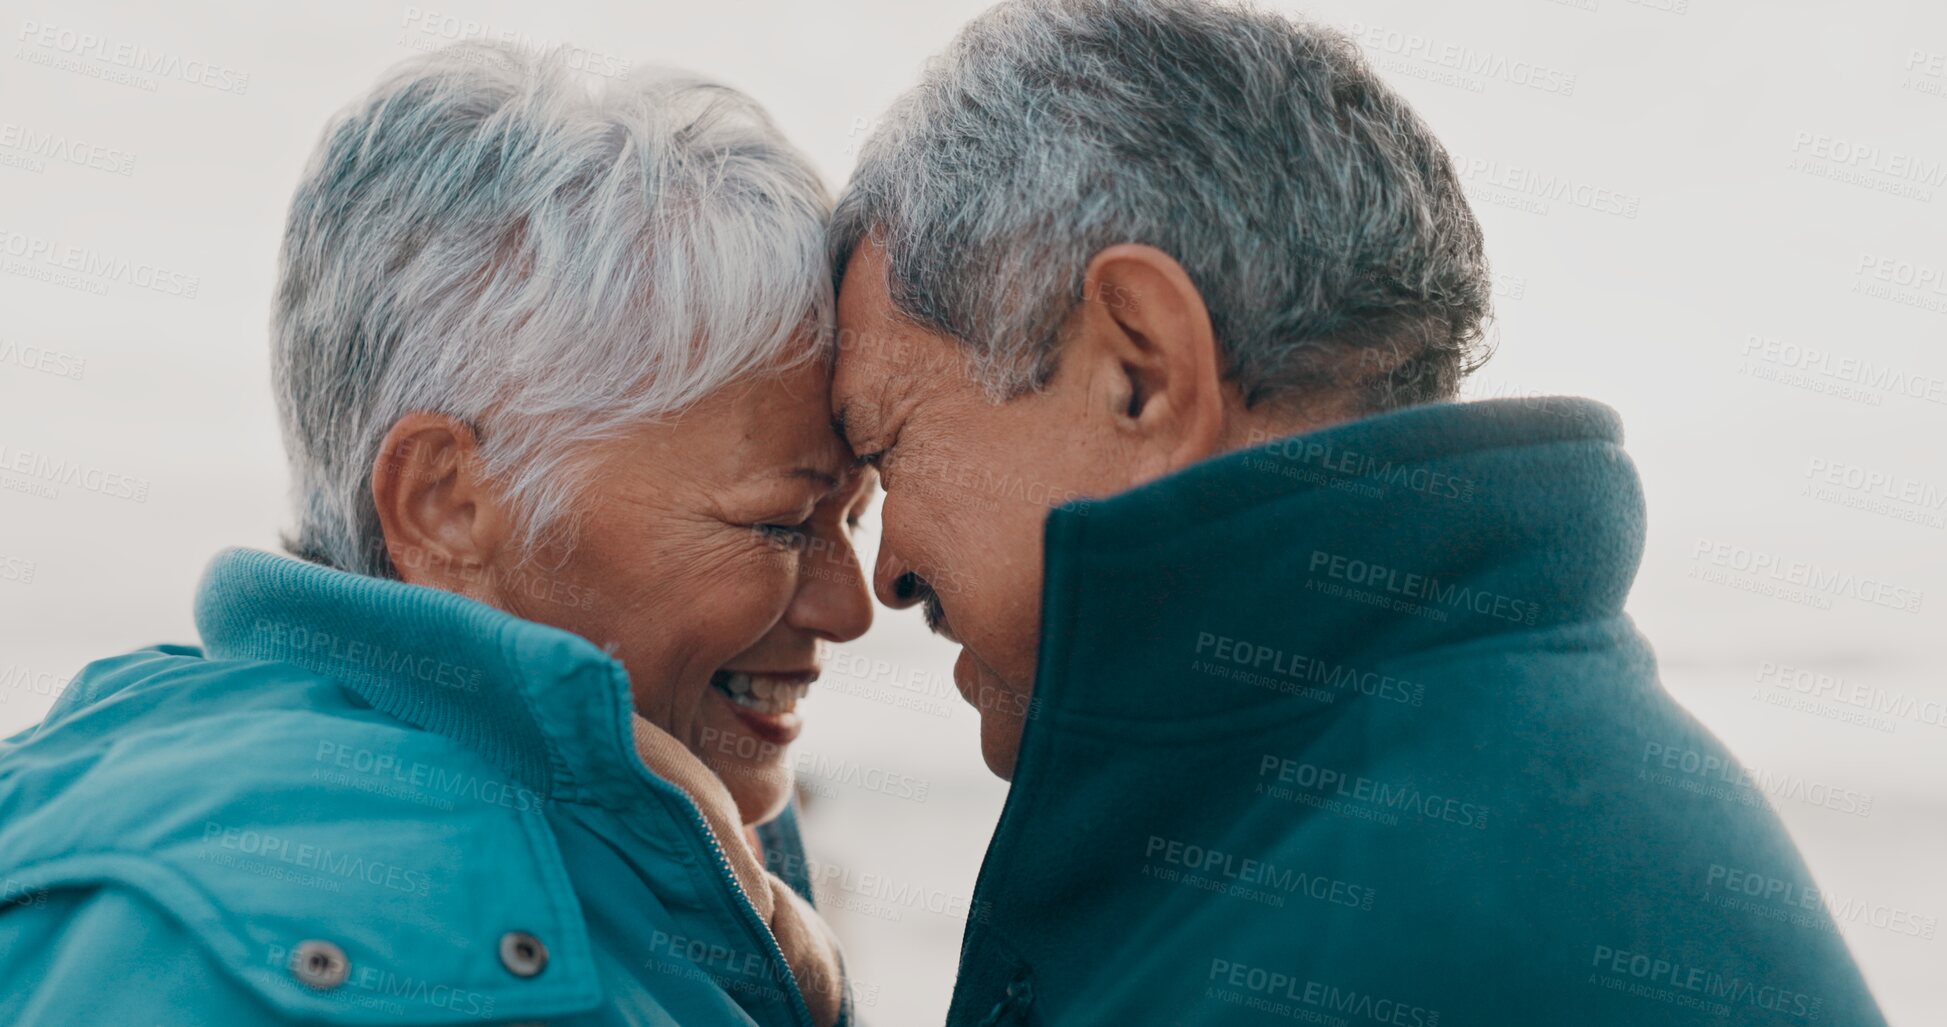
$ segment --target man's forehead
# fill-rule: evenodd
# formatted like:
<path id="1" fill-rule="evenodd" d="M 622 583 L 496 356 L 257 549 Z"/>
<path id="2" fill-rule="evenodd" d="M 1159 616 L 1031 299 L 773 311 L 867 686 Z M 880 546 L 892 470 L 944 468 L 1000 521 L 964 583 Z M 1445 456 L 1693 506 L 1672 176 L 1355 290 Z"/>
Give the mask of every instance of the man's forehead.
<path id="1" fill-rule="evenodd" d="M 849 427 L 876 426 L 884 419 L 896 417 L 920 401 L 947 395 L 974 381 L 967 352 L 959 342 L 899 318 L 892 318 L 875 330 L 849 333 L 844 339 L 834 367 L 831 396 L 833 412 Z"/>
<path id="2" fill-rule="evenodd" d="M 839 298 L 837 342 L 832 384 L 832 407 L 842 435 L 848 425 L 854 432 L 869 421 L 876 422 L 881 410 L 892 400 L 891 389 L 898 382 L 910 383 L 913 376 L 902 356 L 910 356 L 912 327 L 896 316 L 884 282 L 884 259 L 876 243 L 867 242 L 850 261 Z"/>
<path id="3" fill-rule="evenodd" d="M 910 376 L 893 373 L 864 373 L 865 362 L 854 364 L 862 373 L 847 375 L 842 364 L 839 376 L 835 378 L 832 393 L 833 427 L 839 438 L 856 451 L 860 444 L 867 443 L 910 393 L 912 380 Z"/>
<path id="4" fill-rule="evenodd" d="M 868 325 L 860 322 L 840 321 L 838 343 L 834 357 L 833 376 L 835 381 L 844 381 L 853 388 L 863 384 L 862 380 L 898 368 L 902 361 L 897 358 L 902 347 L 897 328 L 889 322 Z"/>
<path id="5" fill-rule="evenodd" d="M 882 248 L 870 240 L 852 257 L 842 284 L 838 313 L 838 343 L 832 383 L 834 425 L 848 442 L 872 444 L 880 440 L 867 438 L 883 430 L 887 422 L 901 419 L 919 401 L 949 393 L 973 382 L 969 353 L 957 340 L 901 315 L 892 303 L 885 279 L 886 267 Z"/>
<path id="6" fill-rule="evenodd" d="M 857 326 L 841 322 L 838 347 L 833 366 L 831 388 L 831 404 L 834 416 L 840 422 L 859 423 L 860 419 L 870 415 L 869 407 L 875 407 L 881 403 L 890 363 L 877 343 L 879 333 L 867 333 Z"/>

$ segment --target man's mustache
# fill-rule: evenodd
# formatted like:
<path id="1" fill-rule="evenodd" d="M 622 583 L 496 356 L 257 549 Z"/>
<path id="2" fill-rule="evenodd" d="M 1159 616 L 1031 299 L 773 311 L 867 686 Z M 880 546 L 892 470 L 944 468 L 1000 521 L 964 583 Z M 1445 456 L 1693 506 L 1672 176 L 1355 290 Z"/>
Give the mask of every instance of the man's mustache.
<path id="1" fill-rule="evenodd" d="M 925 624 L 933 632 L 958 642 L 947 623 L 945 611 L 936 590 L 925 579 L 914 573 L 908 572 L 901 575 L 895 582 L 894 588 L 897 596 L 903 600 L 920 600 Z"/>

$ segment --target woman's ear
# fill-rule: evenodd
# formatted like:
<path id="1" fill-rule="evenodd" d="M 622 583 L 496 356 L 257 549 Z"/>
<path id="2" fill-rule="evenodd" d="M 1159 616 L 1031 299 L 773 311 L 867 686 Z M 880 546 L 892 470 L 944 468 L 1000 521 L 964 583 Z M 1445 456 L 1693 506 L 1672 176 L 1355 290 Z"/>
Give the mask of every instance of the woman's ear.
<path id="1" fill-rule="evenodd" d="M 383 439 L 372 470 L 371 489 L 389 558 L 402 580 L 491 602 L 493 573 L 507 540 L 509 520 L 497 493 L 486 479 L 474 429 L 461 420 L 440 414 L 416 411 L 399 418 Z"/>
<path id="2" fill-rule="evenodd" d="M 1117 430 L 1137 447 L 1135 482 L 1147 481 L 1218 453 L 1226 417 L 1217 343 L 1202 296 L 1180 264 L 1161 249 L 1127 242 L 1106 248 L 1093 256 L 1085 273 L 1081 338 L 1071 338 L 1069 345 L 1084 342 L 1106 387 L 1097 393 L 1114 409 L 1097 411 L 1117 419 Z"/>

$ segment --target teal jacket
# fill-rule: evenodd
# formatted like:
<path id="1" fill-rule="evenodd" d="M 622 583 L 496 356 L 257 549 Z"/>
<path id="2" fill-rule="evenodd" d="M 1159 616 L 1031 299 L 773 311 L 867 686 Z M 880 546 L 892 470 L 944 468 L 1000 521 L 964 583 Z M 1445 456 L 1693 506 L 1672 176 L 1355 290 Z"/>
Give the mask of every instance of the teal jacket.
<path id="1" fill-rule="evenodd" d="M 340 572 L 265 553 L 231 549 L 213 561 L 195 605 L 203 647 L 160 646 L 92 663 L 77 676 L 42 723 L 0 744 L 0 1023 L 13 1025 L 134 1024 L 428 1024 L 538 1021 L 561 1025 L 811 1025 L 810 1015 L 772 936 L 737 886 L 717 843 L 687 795 L 645 770 L 632 747 L 628 688 L 623 668 L 587 641 L 448 593 Z M 789 817 L 765 831 L 767 855 L 784 868 L 805 866 Z"/>
<path id="2" fill-rule="evenodd" d="M 1254 445 L 1104 501 L 1059 508 L 1047 520 L 1042 626 L 1035 695 L 1010 792 L 977 883 L 950 1025 L 1336 1024 L 1363 1027 L 1884 1024 L 1769 798 L 1778 781 L 1748 772 L 1660 686 L 1652 652 L 1622 611 L 1644 546 L 1644 501 L 1613 412 L 1590 402 L 1550 398 L 1425 406 Z M 1868 799 L 1827 782 L 1816 791 L 1837 815 L 1869 813 Z"/>

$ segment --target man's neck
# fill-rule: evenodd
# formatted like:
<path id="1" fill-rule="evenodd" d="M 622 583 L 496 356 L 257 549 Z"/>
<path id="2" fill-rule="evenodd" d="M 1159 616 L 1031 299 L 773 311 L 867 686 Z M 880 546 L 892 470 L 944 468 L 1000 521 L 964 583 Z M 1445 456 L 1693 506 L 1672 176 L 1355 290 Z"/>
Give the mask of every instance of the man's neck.
<path id="1" fill-rule="evenodd" d="M 1265 443 L 1271 440 L 1311 432 L 1365 416 L 1353 396 L 1349 395 L 1289 403 L 1264 401 L 1248 407 L 1240 395 L 1227 396 L 1225 423 L 1212 457 Z"/>

